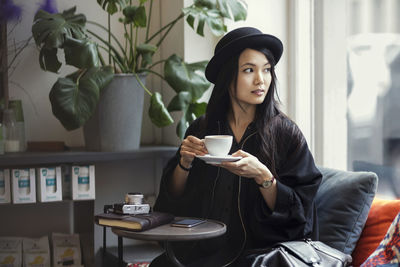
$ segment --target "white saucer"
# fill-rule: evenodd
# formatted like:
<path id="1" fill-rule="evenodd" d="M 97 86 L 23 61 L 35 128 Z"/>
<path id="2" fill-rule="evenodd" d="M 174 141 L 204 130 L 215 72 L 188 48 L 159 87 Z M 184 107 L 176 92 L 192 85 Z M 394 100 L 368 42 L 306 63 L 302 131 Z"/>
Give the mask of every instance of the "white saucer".
<path id="1" fill-rule="evenodd" d="M 208 154 L 204 155 L 205 156 L 196 155 L 196 157 L 205 161 L 206 163 L 211 164 L 220 164 L 220 163 L 225 161 L 232 162 L 242 159 L 242 157 L 241 156 L 237 156 L 235 157 L 230 155 L 224 156 L 212 156 Z"/>

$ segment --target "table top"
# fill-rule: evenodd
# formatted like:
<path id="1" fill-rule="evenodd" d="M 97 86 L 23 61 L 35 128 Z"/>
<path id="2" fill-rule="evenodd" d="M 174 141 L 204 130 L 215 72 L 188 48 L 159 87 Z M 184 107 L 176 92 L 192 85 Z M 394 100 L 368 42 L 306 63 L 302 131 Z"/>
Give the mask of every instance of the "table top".
<path id="1" fill-rule="evenodd" d="M 226 232 L 226 226 L 224 223 L 213 220 L 207 219 L 206 222 L 191 228 L 175 227 L 171 226 L 171 224 L 165 224 L 145 231 L 137 232 L 121 229 L 116 228 L 112 228 L 112 232 L 119 236 L 135 239 L 141 240 L 162 241 L 181 241 L 198 240 L 211 238 L 216 237 L 222 235 Z M 182 218 L 175 218 L 178 219 L 184 219 Z"/>

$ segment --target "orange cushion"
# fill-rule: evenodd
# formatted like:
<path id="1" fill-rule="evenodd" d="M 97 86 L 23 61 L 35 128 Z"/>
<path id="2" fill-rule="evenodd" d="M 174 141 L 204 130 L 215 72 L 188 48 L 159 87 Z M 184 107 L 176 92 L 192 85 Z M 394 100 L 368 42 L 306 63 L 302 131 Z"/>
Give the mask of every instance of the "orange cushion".
<path id="1" fill-rule="evenodd" d="M 375 198 L 371 206 L 366 223 L 363 230 L 361 235 L 358 241 L 355 249 L 352 254 L 353 260 L 353 266 L 359 266 L 367 259 L 370 254 L 374 252 L 384 237 L 393 220 L 400 211 L 400 200 L 386 200 Z"/>

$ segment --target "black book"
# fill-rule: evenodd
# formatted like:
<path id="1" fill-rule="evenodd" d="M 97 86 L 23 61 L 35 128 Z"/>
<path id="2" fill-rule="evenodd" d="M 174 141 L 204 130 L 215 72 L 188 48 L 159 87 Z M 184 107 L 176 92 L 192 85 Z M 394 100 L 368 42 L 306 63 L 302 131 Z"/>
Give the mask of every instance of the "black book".
<path id="1" fill-rule="evenodd" d="M 136 231 L 141 231 L 153 228 L 171 222 L 174 218 L 173 214 L 158 212 L 151 212 L 147 214 L 130 215 L 111 213 L 104 213 L 95 215 L 95 222 L 100 225 L 105 226 L 114 227 Z"/>

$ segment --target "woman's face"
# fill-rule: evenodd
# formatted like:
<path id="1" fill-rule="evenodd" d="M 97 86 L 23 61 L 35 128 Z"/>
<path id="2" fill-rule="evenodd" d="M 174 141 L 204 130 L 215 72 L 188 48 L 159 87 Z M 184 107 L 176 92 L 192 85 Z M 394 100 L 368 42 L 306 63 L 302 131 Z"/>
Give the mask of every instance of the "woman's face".
<path id="1" fill-rule="evenodd" d="M 238 70 L 237 79 L 236 98 L 237 102 L 243 107 L 260 104 L 264 101 L 271 83 L 272 78 L 270 72 L 271 66 L 264 54 L 254 49 L 247 48 L 240 54 L 238 62 Z M 233 90 L 231 96 L 236 94 L 232 84 L 231 90 Z"/>

